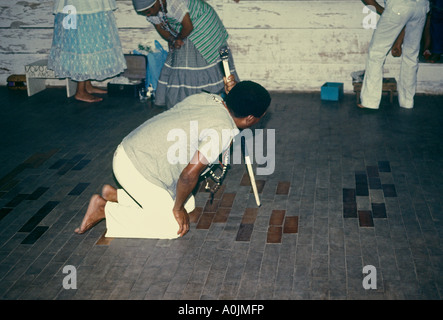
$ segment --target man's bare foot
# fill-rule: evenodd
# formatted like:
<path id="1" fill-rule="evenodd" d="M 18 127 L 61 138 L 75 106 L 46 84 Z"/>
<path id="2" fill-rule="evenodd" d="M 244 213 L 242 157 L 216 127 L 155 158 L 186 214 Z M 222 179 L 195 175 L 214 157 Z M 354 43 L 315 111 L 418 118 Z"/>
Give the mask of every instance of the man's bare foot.
<path id="1" fill-rule="evenodd" d="M 117 189 L 111 186 L 112 185 L 105 184 L 102 189 L 102 196 L 106 201 L 117 202 L 118 202 L 117 195 Z"/>
<path id="2" fill-rule="evenodd" d="M 103 100 L 103 98 L 94 96 L 86 92 L 82 93 L 76 93 L 74 97 L 77 100 L 90 103 L 99 102 Z"/>
<path id="3" fill-rule="evenodd" d="M 75 233 L 80 234 L 84 233 L 93 227 L 102 220 L 105 219 L 105 215 L 104 208 L 107 201 L 99 195 L 92 195 L 87 211 L 84 217 L 80 227 L 75 229 Z"/>

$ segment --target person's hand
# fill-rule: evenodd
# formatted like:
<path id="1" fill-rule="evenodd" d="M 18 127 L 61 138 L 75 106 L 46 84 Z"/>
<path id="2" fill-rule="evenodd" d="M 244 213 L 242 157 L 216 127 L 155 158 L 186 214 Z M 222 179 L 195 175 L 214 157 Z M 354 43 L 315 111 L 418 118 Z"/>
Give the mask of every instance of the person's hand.
<path id="1" fill-rule="evenodd" d="M 395 57 L 400 57 L 402 54 L 402 45 L 397 43 L 395 43 L 392 48 L 391 51 L 392 56 Z"/>
<path id="2" fill-rule="evenodd" d="M 184 208 L 182 209 L 173 209 L 173 213 L 175 218 L 179 225 L 179 229 L 177 233 L 180 237 L 182 237 L 189 231 L 190 225 L 189 220 L 189 216 L 186 210 Z"/>
<path id="3" fill-rule="evenodd" d="M 226 94 L 228 94 L 231 89 L 236 85 L 236 83 L 234 75 L 231 74 L 228 78 L 228 79 L 225 77 L 223 77 L 224 82 L 224 86 Z"/>
<path id="4" fill-rule="evenodd" d="M 391 53 L 393 57 L 400 57 L 402 54 L 402 47 L 405 35 L 405 28 L 402 29 L 402 30 L 395 41 L 391 49 Z"/>
<path id="5" fill-rule="evenodd" d="M 173 44 L 175 49 L 179 49 L 184 45 L 184 41 L 180 39 L 176 39 L 174 43 Z"/>

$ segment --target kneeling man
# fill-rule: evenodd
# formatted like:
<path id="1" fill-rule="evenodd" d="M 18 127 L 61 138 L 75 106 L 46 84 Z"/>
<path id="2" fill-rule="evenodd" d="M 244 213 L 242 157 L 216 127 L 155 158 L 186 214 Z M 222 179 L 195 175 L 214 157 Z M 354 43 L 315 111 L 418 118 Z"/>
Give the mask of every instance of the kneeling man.
<path id="1" fill-rule="evenodd" d="M 224 101 L 219 95 L 204 93 L 196 94 L 188 97 L 174 107 L 148 120 L 125 137 L 114 153 L 113 172 L 121 188 L 117 189 L 109 185 L 103 186 L 102 195 L 93 195 L 81 225 L 75 232 L 81 235 L 102 220 L 106 219 L 107 237 L 126 238 L 146 238 L 169 239 L 185 236 L 189 229 L 189 213 L 194 209 L 195 205 L 192 193 L 197 184 L 201 174 L 209 164 L 218 161 L 219 155 L 228 149 L 233 138 L 242 129 L 248 128 L 257 123 L 265 113 L 271 102 L 271 98 L 267 90 L 257 83 L 250 81 L 242 81 L 230 87 L 226 86 L 227 95 Z M 182 156 L 176 157 L 176 150 L 186 150 L 185 161 Z M 174 139 L 181 135 L 189 139 Z"/>

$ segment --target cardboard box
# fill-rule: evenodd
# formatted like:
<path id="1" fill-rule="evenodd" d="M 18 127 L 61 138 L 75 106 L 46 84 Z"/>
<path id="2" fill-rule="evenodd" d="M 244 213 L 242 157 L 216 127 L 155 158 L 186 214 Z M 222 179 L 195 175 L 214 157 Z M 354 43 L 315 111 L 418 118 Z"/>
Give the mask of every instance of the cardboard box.
<path id="1" fill-rule="evenodd" d="M 333 82 L 326 82 L 321 88 L 321 98 L 322 100 L 333 101 L 338 101 L 342 98 L 343 94 L 343 83 Z"/>
<path id="2" fill-rule="evenodd" d="M 127 66 L 127 69 L 119 76 L 111 80 L 107 85 L 108 95 L 113 96 L 126 96 L 139 97 L 139 89 L 143 86 L 146 79 L 147 59 L 145 55 L 125 54 L 125 58 Z"/>

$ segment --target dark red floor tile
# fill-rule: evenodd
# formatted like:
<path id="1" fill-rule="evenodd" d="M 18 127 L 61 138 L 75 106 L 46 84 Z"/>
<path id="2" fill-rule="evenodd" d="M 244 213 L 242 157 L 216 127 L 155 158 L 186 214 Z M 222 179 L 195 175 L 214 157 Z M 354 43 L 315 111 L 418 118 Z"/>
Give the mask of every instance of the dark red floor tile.
<path id="1" fill-rule="evenodd" d="M 251 185 L 250 178 L 247 172 L 245 172 L 242 177 L 240 184 L 240 186 L 249 186 Z"/>
<path id="2" fill-rule="evenodd" d="M 196 207 L 193 211 L 189 213 L 189 218 L 191 223 L 197 223 L 203 211 L 203 208 L 201 207 Z"/>
<path id="3" fill-rule="evenodd" d="M 258 208 L 246 208 L 243 215 L 242 222 L 240 223 L 247 224 L 252 224 L 255 222 L 257 214 L 258 214 Z"/>
<path id="4" fill-rule="evenodd" d="M 229 216 L 231 209 L 232 208 L 225 208 L 219 207 L 216 212 L 213 221 L 215 223 L 225 223 L 227 220 Z"/>
<path id="5" fill-rule="evenodd" d="M 282 227 L 280 226 L 269 226 L 267 234 L 267 243 L 281 243 L 282 237 Z"/>
<path id="6" fill-rule="evenodd" d="M 219 204 L 219 207 L 228 207 L 228 208 L 232 207 L 233 204 L 235 199 L 236 193 L 224 193 Z"/>
<path id="7" fill-rule="evenodd" d="M 361 210 L 363 211 L 358 211 L 358 213 L 359 223 L 360 227 L 372 227 L 374 226 L 373 222 L 372 215 L 371 211 Z"/>
<path id="8" fill-rule="evenodd" d="M 298 233 L 298 225 L 299 217 L 297 216 L 286 216 L 285 219 L 283 227 L 283 233 Z"/>
<path id="9" fill-rule="evenodd" d="M 280 181 L 277 186 L 276 194 L 281 195 L 288 195 L 289 193 L 290 186 L 290 182 L 286 181 Z"/>
<path id="10" fill-rule="evenodd" d="M 286 211 L 284 210 L 273 210 L 270 218 L 269 225 L 280 226 L 283 224 L 284 219 Z"/>
<path id="11" fill-rule="evenodd" d="M 214 199 L 211 203 L 211 200 L 208 199 L 205 206 L 203 210 L 204 214 L 206 212 L 211 212 L 215 213 L 217 211 L 219 204 L 220 200 L 218 200 Z"/>
<path id="12" fill-rule="evenodd" d="M 262 193 L 264 186 L 266 181 L 264 180 L 255 180 L 256 184 L 257 190 L 258 193 Z M 253 193 L 253 190 L 251 185 L 250 193 Z"/>
<path id="13" fill-rule="evenodd" d="M 203 212 L 196 226 L 196 229 L 209 229 L 212 223 L 213 219 L 215 215 L 215 212 Z"/>

